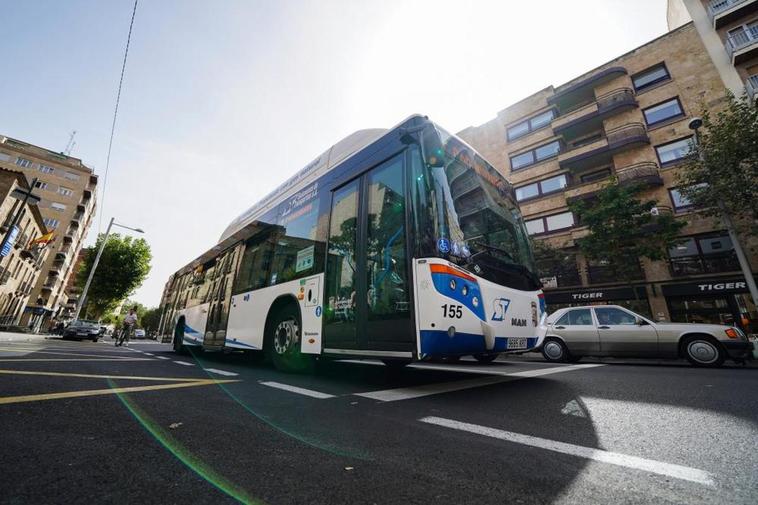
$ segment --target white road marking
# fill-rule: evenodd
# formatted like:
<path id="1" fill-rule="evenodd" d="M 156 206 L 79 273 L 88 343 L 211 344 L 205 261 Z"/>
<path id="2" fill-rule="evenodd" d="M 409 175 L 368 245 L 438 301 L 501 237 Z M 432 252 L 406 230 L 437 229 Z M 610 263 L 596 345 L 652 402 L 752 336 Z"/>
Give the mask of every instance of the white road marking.
<path id="1" fill-rule="evenodd" d="M 227 376 L 238 376 L 238 374 L 237 373 L 211 368 L 205 368 L 204 370 L 212 373 Z"/>
<path id="2" fill-rule="evenodd" d="M 332 398 L 336 397 L 333 395 L 299 387 L 281 383 L 269 381 L 260 382 L 260 384 L 270 387 L 279 389 L 303 395 L 319 399 L 325 399 Z"/>
<path id="3" fill-rule="evenodd" d="M 598 367 L 607 365 L 601 363 L 597 363 L 556 366 L 536 369 L 519 372 L 515 372 L 509 371 L 509 368 L 502 368 L 491 365 L 485 365 L 473 367 L 469 366 L 449 365 L 423 362 L 407 365 L 408 368 L 445 371 L 494 376 L 492 375 L 512 377 L 533 377 L 580 369 Z M 381 361 L 367 360 L 345 359 L 347 360 L 336 360 L 343 363 L 376 365 L 385 366 Z M 513 364 L 525 364 L 520 362 L 513 362 Z"/>
<path id="4" fill-rule="evenodd" d="M 148 353 L 144 352 L 145 355 L 150 356 L 154 356 L 154 354 L 150 353 Z"/>
<path id="5" fill-rule="evenodd" d="M 385 402 L 403 400 L 485 386 L 518 379 L 567 372 L 590 367 L 605 366 L 601 364 L 585 364 L 583 365 L 572 365 L 517 372 L 507 372 L 494 370 L 485 374 L 489 377 L 431 384 L 361 393 L 355 395 Z M 418 368 L 449 371 L 455 371 L 482 374 L 486 373 L 478 369 L 471 371 L 463 367 L 449 366 L 433 366 L 416 367 Z"/>
<path id="6" fill-rule="evenodd" d="M 167 360 L 171 359 L 169 357 L 161 356 L 157 356 L 158 359 Z"/>
<path id="7" fill-rule="evenodd" d="M 175 359 L 174 363 L 186 366 L 194 366 L 194 364 L 182 361 L 176 361 Z"/>
<path id="8" fill-rule="evenodd" d="M 486 377 L 466 380 L 422 385 L 409 387 L 375 391 L 360 393 L 356 393 L 355 395 L 384 402 L 404 400 L 437 394 L 485 386 L 508 381 L 508 378 L 498 377 Z"/>
<path id="9" fill-rule="evenodd" d="M 431 416 L 420 419 L 421 422 L 463 431 L 520 444 L 601 462 L 671 477 L 713 487 L 715 483 L 715 478 L 711 473 L 698 469 L 675 464 L 662 462 L 645 458 L 551 440 L 448 419 Z"/>

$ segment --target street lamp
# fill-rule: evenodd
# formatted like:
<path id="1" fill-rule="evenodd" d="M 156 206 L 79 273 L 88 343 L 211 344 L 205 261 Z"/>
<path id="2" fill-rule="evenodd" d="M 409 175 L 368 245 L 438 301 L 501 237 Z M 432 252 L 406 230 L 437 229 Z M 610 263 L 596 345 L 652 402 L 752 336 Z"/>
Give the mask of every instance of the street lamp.
<path id="1" fill-rule="evenodd" d="M 746 280 L 746 283 L 754 304 L 758 305 L 758 290 L 748 261 L 735 230 L 735 228 L 731 217 L 728 213 L 725 205 L 723 199 L 718 198 L 718 206 L 722 220 L 727 231 L 737 257 L 742 273 Z M 698 158 L 702 164 L 704 161 L 704 156 L 700 149 L 700 142 L 699 129 L 703 124 L 703 120 L 698 117 L 694 117 L 689 121 L 688 126 L 694 133 L 694 140 L 695 146 L 698 150 Z"/>
<path id="2" fill-rule="evenodd" d="M 105 235 L 95 258 L 90 272 L 82 293 L 79 298 L 74 316 L 74 320 L 78 320 L 80 312 L 82 308 L 92 280 L 104 248 L 112 226 L 116 226 L 140 233 L 144 233 L 143 229 L 129 227 L 121 224 L 115 223 L 115 218 L 112 217 L 106 230 Z"/>

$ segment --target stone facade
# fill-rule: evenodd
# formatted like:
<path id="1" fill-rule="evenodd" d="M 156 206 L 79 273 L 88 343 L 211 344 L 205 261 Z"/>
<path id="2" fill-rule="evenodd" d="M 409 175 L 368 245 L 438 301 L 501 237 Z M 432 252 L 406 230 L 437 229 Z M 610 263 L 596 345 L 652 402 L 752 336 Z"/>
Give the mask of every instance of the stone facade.
<path id="1" fill-rule="evenodd" d="M 77 158 L 58 153 L 11 138 L 0 136 L 0 164 L 23 172 L 29 181 L 35 178 L 39 181 L 35 191 L 41 198 L 39 208 L 47 227 L 54 231 L 54 241 L 50 245 L 52 252 L 48 254 L 37 282 L 32 291 L 22 324 L 29 324 L 35 314 L 43 314 L 43 318 L 36 318 L 34 326 L 43 328 L 52 317 L 65 316 L 71 303 L 64 289 L 73 271 L 74 264 L 95 214 L 97 175 Z"/>
<path id="2" fill-rule="evenodd" d="M 19 171 L 0 168 L 0 231 L 2 235 L 1 244 L 18 214 L 15 227 L 19 228 L 15 241 L 8 249 L 8 254 L 0 257 L 0 328 L 19 325 L 24 309 L 40 275 L 42 266 L 47 258 L 49 248 L 42 243 L 30 244 L 48 233 L 37 205 L 24 202 L 10 195 L 17 189 L 28 191 L 30 187 L 23 173 Z"/>
<path id="3" fill-rule="evenodd" d="M 671 148 L 688 142 L 692 135 L 688 121 L 706 109 L 715 110 L 725 102 L 725 85 L 691 22 L 560 86 L 548 87 L 499 112 L 496 118 L 480 126 L 465 129 L 458 134 L 490 161 L 514 186 L 527 227 L 534 237 L 566 252 L 568 258 L 576 258 L 576 273 L 562 278 L 546 275 L 546 293 L 550 309 L 580 301 L 623 303 L 661 320 L 697 320 L 688 307 L 707 305 L 708 319 L 739 320 L 758 318 L 756 310 L 742 286 L 724 289 L 726 300 L 698 297 L 698 287 L 692 283 L 731 281 L 741 276 L 728 237 L 723 237 L 720 223 L 689 207 L 676 196 L 676 173 L 682 169 L 683 153 Z M 603 265 L 591 265 L 580 255 L 575 240 L 588 232 L 569 214 L 568 198 L 586 198 L 613 180 L 614 174 L 620 181 L 643 182 L 647 185 L 639 198 L 657 200 L 657 212 L 672 212 L 687 224 L 682 235 L 693 238 L 681 252 L 673 251 L 673 260 L 662 262 L 643 261 L 637 296 L 632 289 L 604 276 Z M 744 237 L 743 246 L 758 246 L 756 237 Z M 722 248 L 725 254 L 709 256 L 710 248 Z M 758 256 L 750 257 L 754 271 L 758 268 Z"/>

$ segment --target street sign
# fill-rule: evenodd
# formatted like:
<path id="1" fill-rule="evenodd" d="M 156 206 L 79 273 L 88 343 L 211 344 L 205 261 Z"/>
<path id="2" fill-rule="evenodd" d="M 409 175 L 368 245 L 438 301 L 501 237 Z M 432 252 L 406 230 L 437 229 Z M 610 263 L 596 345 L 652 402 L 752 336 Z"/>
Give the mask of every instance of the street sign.
<path id="1" fill-rule="evenodd" d="M 10 230 L 8 234 L 7 240 L 0 251 L 0 257 L 5 257 L 10 253 L 18 235 L 19 231 L 18 226 L 14 225 Z"/>

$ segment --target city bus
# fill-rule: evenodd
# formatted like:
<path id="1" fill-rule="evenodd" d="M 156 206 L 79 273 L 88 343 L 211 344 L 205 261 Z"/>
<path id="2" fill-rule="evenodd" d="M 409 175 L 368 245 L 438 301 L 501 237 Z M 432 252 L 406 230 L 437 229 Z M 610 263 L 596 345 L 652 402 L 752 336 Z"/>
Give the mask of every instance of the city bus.
<path id="1" fill-rule="evenodd" d="M 341 140 L 231 222 L 214 246 L 171 276 L 163 293 L 161 329 L 179 354 L 193 349 L 254 351 L 265 353 L 279 370 L 307 371 L 318 356 L 379 359 L 392 367 L 418 360 L 453 360 L 469 354 L 481 361 L 490 361 L 500 353 L 535 349 L 541 342 L 539 327 L 546 308 L 535 268 L 529 239 L 510 183 L 469 145 L 421 115 L 414 115 L 390 130 L 361 130 Z"/>

